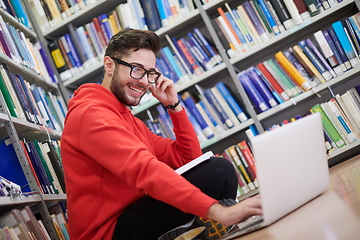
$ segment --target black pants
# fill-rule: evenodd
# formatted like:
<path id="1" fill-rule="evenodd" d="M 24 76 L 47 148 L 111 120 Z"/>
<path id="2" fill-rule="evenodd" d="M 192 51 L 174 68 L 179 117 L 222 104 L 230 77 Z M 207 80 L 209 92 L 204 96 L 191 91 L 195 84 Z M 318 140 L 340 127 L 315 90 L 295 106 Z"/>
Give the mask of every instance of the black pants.
<path id="1" fill-rule="evenodd" d="M 156 240 L 164 233 L 188 222 L 195 216 L 185 213 L 178 209 L 163 202 L 156 200 L 149 196 L 147 196 L 129 206 L 119 218 L 114 231 L 113 240 Z M 227 159 L 213 157 L 195 167 L 189 171 L 183 174 L 186 179 L 206 194 L 216 199 L 235 199 L 236 195 L 238 182 L 236 174 L 232 164 Z"/>

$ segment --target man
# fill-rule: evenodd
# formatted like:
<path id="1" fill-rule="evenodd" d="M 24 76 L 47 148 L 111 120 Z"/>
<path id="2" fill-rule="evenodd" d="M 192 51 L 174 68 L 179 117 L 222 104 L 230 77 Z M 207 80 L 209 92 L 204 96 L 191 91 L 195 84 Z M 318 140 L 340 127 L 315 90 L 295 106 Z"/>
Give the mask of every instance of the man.
<path id="1" fill-rule="evenodd" d="M 157 239 L 164 233 L 193 219 L 194 215 L 213 220 L 225 225 L 232 225 L 252 215 L 261 214 L 260 201 L 258 197 L 244 201 L 231 207 L 223 207 L 217 199 L 234 199 L 236 195 L 237 177 L 231 164 L 222 158 L 212 158 L 181 176 L 174 172 L 174 170 L 202 154 L 196 135 L 185 111 L 179 103 L 176 90 L 173 81 L 160 74 L 155 67 L 156 61 L 155 55 L 161 47 L 159 37 L 151 31 L 124 29 L 112 37 L 105 52 L 104 63 L 104 78 L 102 84 L 85 84 L 75 91 L 74 96 L 69 102 L 69 109 L 62 136 L 61 149 L 66 181 L 70 236 L 72 240 L 110 239 Z M 163 104 L 167 107 L 174 125 L 175 141 L 158 136 L 150 131 L 143 122 L 133 116 L 127 106 L 137 106 L 141 98 L 148 90 Z"/>

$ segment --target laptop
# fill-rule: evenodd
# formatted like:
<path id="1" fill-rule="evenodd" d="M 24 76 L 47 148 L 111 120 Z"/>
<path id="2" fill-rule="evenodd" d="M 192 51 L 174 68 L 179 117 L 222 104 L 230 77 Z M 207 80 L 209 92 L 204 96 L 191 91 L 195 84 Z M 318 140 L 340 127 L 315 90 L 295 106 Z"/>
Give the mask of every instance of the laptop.
<path id="1" fill-rule="evenodd" d="M 315 113 L 283 126 L 257 136 L 252 139 L 251 143 L 256 164 L 257 176 L 261 198 L 263 214 L 262 216 L 252 216 L 244 222 L 238 224 L 231 230 L 223 236 L 222 240 L 231 239 L 267 226 L 273 223 L 306 203 L 328 190 L 330 182 L 328 164 L 326 151 L 324 143 L 324 136 L 320 113 Z"/>

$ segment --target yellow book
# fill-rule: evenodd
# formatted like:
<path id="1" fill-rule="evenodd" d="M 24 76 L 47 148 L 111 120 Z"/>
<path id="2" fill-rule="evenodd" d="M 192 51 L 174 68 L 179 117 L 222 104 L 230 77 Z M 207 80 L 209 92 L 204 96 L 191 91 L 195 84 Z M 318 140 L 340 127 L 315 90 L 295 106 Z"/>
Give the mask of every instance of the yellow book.
<path id="1" fill-rule="evenodd" d="M 286 57 L 283 53 L 283 52 L 280 51 L 276 53 L 275 56 L 285 69 L 302 88 L 306 91 L 310 90 L 312 87 L 294 66 Z"/>
<path id="2" fill-rule="evenodd" d="M 239 169 L 241 173 L 246 181 L 247 184 L 251 191 L 255 189 L 255 187 L 246 170 L 243 163 L 242 162 L 235 148 L 235 146 L 230 146 L 228 149 L 229 152 L 232 159 L 235 163 L 235 164 Z"/>
<path id="3" fill-rule="evenodd" d="M 324 78 L 321 74 L 316 68 L 310 60 L 304 53 L 300 46 L 296 45 L 295 44 L 292 49 L 304 62 L 317 78 L 321 83 L 325 83 L 326 82 Z"/>
<path id="4" fill-rule="evenodd" d="M 109 20 L 110 25 L 113 35 L 119 32 L 120 30 L 117 25 L 115 19 L 114 15 L 112 14 L 110 14 L 108 18 Z"/>
<path id="5" fill-rule="evenodd" d="M 54 0 L 45 0 L 46 5 L 47 4 L 53 19 L 54 23 L 60 23 L 62 21 L 62 17 L 59 9 L 58 9 L 56 4 Z"/>

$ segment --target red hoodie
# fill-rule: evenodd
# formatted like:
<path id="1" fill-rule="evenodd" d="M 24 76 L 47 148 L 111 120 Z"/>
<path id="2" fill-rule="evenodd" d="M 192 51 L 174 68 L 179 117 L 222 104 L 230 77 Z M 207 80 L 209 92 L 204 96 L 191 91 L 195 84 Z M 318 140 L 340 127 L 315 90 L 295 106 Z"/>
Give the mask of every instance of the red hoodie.
<path id="1" fill-rule="evenodd" d="M 175 169 L 197 157 L 202 153 L 193 127 L 187 117 L 185 110 L 175 113 L 170 113 L 176 136 L 175 141 L 153 134 L 142 121 L 132 115 L 131 111 L 116 98 L 110 91 L 98 84 L 83 84 L 69 101 L 69 108 L 61 141 L 61 151 L 65 174 L 70 238 L 74 240 L 81 240 L 98 239 L 111 240 L 117 219 L 127 206 L 148 194 L 154 198 L 160 200 L 178 208 L 185 212 L 200 216 L 205 217 L 210 206 L 218 201 L 204 194 L 181 176 L 174 172 Z"/>

